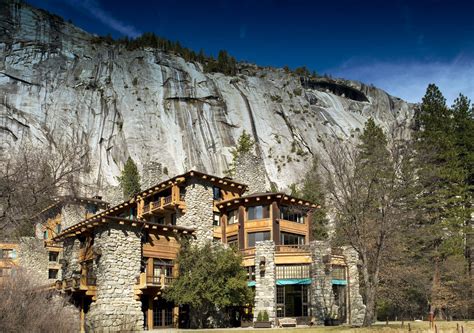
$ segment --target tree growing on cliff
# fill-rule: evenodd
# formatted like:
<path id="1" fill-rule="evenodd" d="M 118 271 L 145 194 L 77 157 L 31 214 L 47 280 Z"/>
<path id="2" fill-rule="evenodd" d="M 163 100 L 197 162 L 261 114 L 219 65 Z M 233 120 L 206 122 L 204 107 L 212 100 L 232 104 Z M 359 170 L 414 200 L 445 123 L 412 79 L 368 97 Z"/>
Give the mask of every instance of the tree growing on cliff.
<path id="1" fill-rule="evenodd" d="M 380 274 L 384 259 L 388 254 L 388 250 L 408 213 L 407 206 L 411 193 L 410 188 L 414 178 L 407 147 L 401 142 L 394 142 L 389 146 L 384 132 L 373 120 L 369 119 L 360 138 L 360 144 L 352 149 L 346 145 L 336 143 L 328 148 L 328 156 L 326 160 L 321 159 L 321 163 L 330 202 L 336 214 L 335 224 L 336 232 L 335 243 L 348 243 L 358 252 L 361 264 L 360 268 L 363 286 L 362 290 L 366 305 L 366 314 L 364 320 L 364 326 L 369 326 L 375 321 L 375 311 Z"/>
<path id="2" fill-rule="evenodd" d="M 140 175 L 137 167 L 135 163 L 131 157 L 129 157 L 126 162 L 122 171 L 121 176 L 117 177 L 119 181 L 125 198 L 130 198 L 141 191 L 140 182 Z"/>
<path id="3" fill-rule="evenodd" d="M 208 318 L 212 317 L 218 310 L 222 312 L 231 307 L 244 306 L 252 302 L 253 296 L 247 285 L 246 272 L 242 265 L 241 257 L 231 249 L 227 249 L 218 244 L 207 243 L 203 246 L 194 245 L 184 242 L 179 253 L 177 261 L 179 269 L 179 276 L 165 292 L 164 297 L 169 300 L 181 305 L 187 304 L 191 307 L 192 315 L 198 321 L 191 324 L 200 328 L 207 326 Z"/>

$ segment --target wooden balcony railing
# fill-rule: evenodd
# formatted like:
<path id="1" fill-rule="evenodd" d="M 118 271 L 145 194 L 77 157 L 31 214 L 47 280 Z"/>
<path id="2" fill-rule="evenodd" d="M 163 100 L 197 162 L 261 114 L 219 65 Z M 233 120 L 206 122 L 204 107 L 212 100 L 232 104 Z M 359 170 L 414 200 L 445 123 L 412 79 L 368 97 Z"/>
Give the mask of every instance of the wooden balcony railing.
<path id="1" fill-rule="evenodd" d="M 249 248 L 245 249 L 243 249 L 242 248 L 241 253 L 243 257 L 251 256 L 255 255 L 255 248 Z"/>
<path id="2" fill-rule="evenodd" d="M 145 289 L 148 287 L 159 287 L 163 288 L 170 285 L 173 281 L 175 277 L 169 276 L 165 276 L 164 274 L 160 275 L 148 275 L 145 273 L 141 273 L 137 278 L 137 284 L 139 289 Z"/>
<path id="3" fill-rule="evenodd" d="M 309 245 L 304 244 L 306 245 L 277 245 L 276 248 L 276 252 L 283 253 L 296 253 L 309 252 L 310 248 L 309 249 Z"/>

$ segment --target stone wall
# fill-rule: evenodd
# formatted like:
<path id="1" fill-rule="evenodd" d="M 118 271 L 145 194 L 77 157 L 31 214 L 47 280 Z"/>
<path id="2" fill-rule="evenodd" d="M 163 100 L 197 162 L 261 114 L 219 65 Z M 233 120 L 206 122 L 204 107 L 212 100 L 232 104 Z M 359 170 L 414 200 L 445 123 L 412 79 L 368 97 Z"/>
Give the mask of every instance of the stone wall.
<path id="1" fill-rule="evenodd" d="M 90 309 L 86 316 L 86 323 L 91 331 L 98 332 L 137 331 L 143 329 L 144 320 L 140 301 L 135 300 L 133 288 L 140 273 L 141 251 L 141 238 L 136 229 L 127 225 L 111 225 L 95 230 L 94 247 L 97 252 L 102 254 L 95 261 L 94 267 L 97 281 L 97 300 L 91 304 Z"/>
<path id="2" fill-rule="evenodd" d="M 30 276 L 32 281 L 39 285 L 45 285 L 55 281 L 50 281 L 48 278 L 48 267 L 49 261 L 48 250 L 44 246 L 43 240 L 32 237 L 22 237 L 19 242 L 18 255 L 18 262 L 21 268 Z"/>
<path id="3" fill-rule="evenodd" d="M 314 323 L 318 325 L 324 324 L 324 319 L 333 313 L 337 313 L 337 309 L 334 303 L 334 297 L 332 291 L 331 266 L 324 263 L 324 258 L 330 258 L 331 252 L 331 248 L 328 241 L 312 241 L 310 244 L 310 248 L 312 261 L 311 266 L 312 281 L 311 286 L 311 311 Z"/>
<path id="4" fill-rule="evenodd" d="M 101 192 L 102 197 L 102 201 L 103 200 L 109 203 L 111 207 L 115 206 L 121 203 L 127 199 L 125 198 L 124 197 L 123 192 L 120 186 L 114 186 L 110 185 L 108 186 L 104 186 L 104 187 Z"/>
<path id="5" fill-rule="evenodd" d="M 196 229 L 195 234 L 197 243 L 201 245 L 207 242 L 212 242 L 213 238 L 213 189 L 212 185 L 201 180 L 191 178 L 186 184 L 184 199 L 186 204 L 186 210 L 184 214 L 177 212 L 177 226 L 191 227 Z"/>
<path id="6" fill-rule="evenodd" d="M 275 253 L 275 245 L 273 241 L 262 241 L 256 242 L 255 251 L 255 265 L 256 271 L 255 278 L 256 282 L 255 293 L 254 320 L 255 321 L 260 311 L 267 311 L 270 321 L 275 322 L 276 316 L 276 276 Z M 261 274 L 259 266 L 263 259 L 265 262 L 265 272 Z"/>
<path id="7" fill-rule="evenodd" d="M 235 162 L 235 172 L 232 178 L 237 182 L 239 182 L 248 185 L 248 190 L 245 194 L 259 193 L 266 192 L 270 190 L 270 183 L 266 172 L 264 163 L 263 159 L 262 159 L 251 153 L 248 153 L 239 155 Z"/>
<path id="8" fill-rule="evenodd" d="M 75 278 L 80 277 L 81 271 L 81 267 L 79 263 L 79 259 L 80 241 L 75 238 L 66 238 L 63 242 L 63 255 L 62 276 L 64 279 Z"/>
<path id="9" fill-rule="evenodd" d="M 343 253 L 346 259 L 346 262 L 348 266 L 349 294 L 350 294 L 349 301 L 350 313 L 348 314 L 349 318 L 349 324 L 356 326 L 360 326 L 363 324 L 365 313 L 366 307 L 363 302 L 362 296 L 360 295 L 359 282 L 359 273 L 357 265 L 359 258 L 358 254 L 353 248 L 349 246 L 345 246 L 343 249 Z"/>
<path id="10" fill-rule="evenodd" d="M 69 203 L 65 203 L 62 208 L 61 215 L 61 226 L 62 230 L 63 230 L 84 220 L 86 216 L 86 210 L 84 206 L 76 204 Z"/>

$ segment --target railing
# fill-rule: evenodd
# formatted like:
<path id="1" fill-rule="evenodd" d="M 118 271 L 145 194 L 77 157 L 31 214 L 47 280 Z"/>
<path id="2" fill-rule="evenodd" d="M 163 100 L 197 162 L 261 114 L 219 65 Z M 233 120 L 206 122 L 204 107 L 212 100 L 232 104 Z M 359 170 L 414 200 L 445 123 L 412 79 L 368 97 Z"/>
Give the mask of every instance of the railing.
<path id="1" fill-rule="evenodd" d="M 169 276 L 165 276 L 164 281 L 164 285 L 167 286 L 171 284 L 174 280 L 174 277 Z"/>
<path id="2" fill-rule="evenodd" d="M 296 253 L 307 252 L 310 250 L 309 245 L 305 245 L 277 245 L 276 248 L 276 252 L 285 253 Z"/>
<path id="3" fill-rule="evenodd" d="M 164 197 L 163 204 L 166 205 L 170 204 L 172 201 L 172 196 L 170 195 L 171 196 Z"/>
<path id="4" fill-rule="evenodd" d="M 255 248 L 248 248 L 246 249 L 242 249 L 241 252 L 242 256 L 246 257 L 247 256 L 251 256 L 255 255 Z"/>
<path id="5" fill-rule="evenodd" d="M 161 283 L 161 276 L 148 276 L 147 274 L 146 279 L 146 283 L 150 285 L 160 285 Z"/>

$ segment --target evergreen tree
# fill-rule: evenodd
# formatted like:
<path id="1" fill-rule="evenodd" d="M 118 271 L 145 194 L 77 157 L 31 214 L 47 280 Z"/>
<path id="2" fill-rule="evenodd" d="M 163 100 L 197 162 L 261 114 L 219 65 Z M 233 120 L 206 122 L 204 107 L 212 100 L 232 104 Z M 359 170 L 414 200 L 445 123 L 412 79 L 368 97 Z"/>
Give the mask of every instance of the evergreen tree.
<path id="1" fill-rule="evenodd" d="M 246 271 L 242 265 L 241 257 L 230 248 L 226 249 L 219 245 L 213 245 L 209 243 L 201 247 L 184 243 L 181 248 L 177 261 L 179 269 L 179 276 L 165 292 L 164 297 L 180 305 L 185 304 L 190 305 L 193 317 L 199 321 L 192 326 L 206 327 L 208 318 L 218 312 L 224 312 L 232 307 L 239 307 L 250 304 L 253 299 L 252 291 L 247 285 Z"/>
<path id="2" fill-rule="evenodd" d="M 140 186 L 140 176 L 136 165 L 131 157 L 129 157 L 126 162 L 123 169 L 120 177 L 117 177 L 119 181 L 125 198 L 130 198 L 141 191 Z"/>

